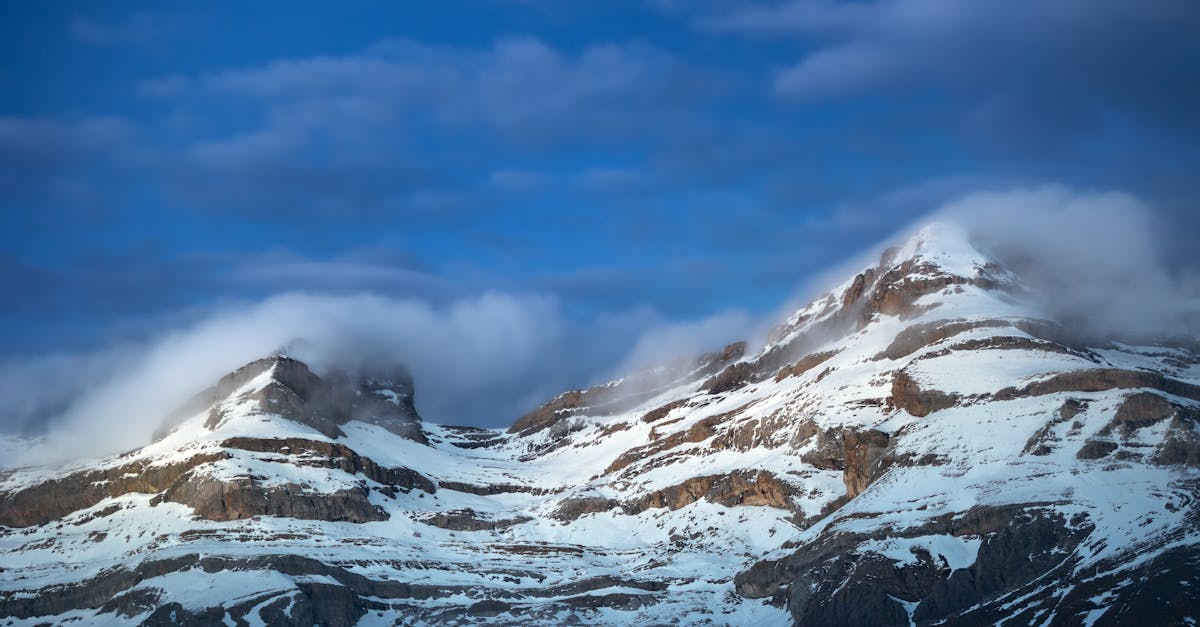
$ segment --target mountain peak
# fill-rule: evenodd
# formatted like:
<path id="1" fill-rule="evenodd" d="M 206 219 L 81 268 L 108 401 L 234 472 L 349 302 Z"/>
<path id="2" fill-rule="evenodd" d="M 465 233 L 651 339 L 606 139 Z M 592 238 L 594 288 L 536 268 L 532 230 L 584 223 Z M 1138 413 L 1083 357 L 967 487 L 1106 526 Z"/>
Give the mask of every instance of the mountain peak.
<path id="1" fill-rule="evenodd" d="M 414 387 L 411 375 L 404 367 L 365 368 L 355 372 L 334 370 L 321 377 L 304 362 L 279 353 L 249 363 L 224 376 L 213 386 L 203 391 L 172 415 L 156 435 L 159 439 L 197 414 L 204 413 L 203 427 L 208 431 L 216 431 L 251 417 L 274 416 L 307 426 L 330 438 L 336 439 L 346 435 L 340 427 L 351 420 L 376 425 L 412 440 L 426 442 L 414 404 Z"/>
<path id="2" fill-rule="evenodd" d="M 804 344 L 809 346 L 813 337 L 829 338 L 862 329 L 880 316 L 897 316 L 909 318 L 939 306 L 947 299 L 966 293 L 968 286 L 988 290 L 1009 290 L 1016 284 L 1016 277 L 993 259 L 975 247 L 967 230 L 954 223 L 940 221 L 927 224 L 899 244 L 887 248 L 876 262 L 798 310 L 772 331 L 765 352 L 810 335 Z"/>
<path id="3" fill-rule="evenodd" d="M 899 245 L 888 249 L 881 258 L 879 268 L 897 267 L 908 263 L 907 269 L 925 272 L 931 267 L 950 275 L 972 278 L 982 273 L 999 269 L 999 264 L 984 253 L 980 252 L 972 242 L 968 230 L 956 223 L 937 221 L 925 225 Z"/>

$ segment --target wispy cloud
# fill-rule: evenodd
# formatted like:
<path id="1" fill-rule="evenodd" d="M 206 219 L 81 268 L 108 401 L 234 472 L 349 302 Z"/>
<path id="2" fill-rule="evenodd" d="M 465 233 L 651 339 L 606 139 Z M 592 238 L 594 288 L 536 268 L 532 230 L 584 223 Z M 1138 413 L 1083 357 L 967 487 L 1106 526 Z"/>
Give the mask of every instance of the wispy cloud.
<path id="1" fill-rule="evenodd" d="M 172 36 L 203 24 L 204 20 L 194 15 L 157 12 L 138 12 L 113 20 L 100 20 L 76 14 L 70 21 L 69 31 L 76 40 L 90 45 L 139 45 L 146 44 Z"/>
<path id="2" fill-rule="evenodd" d="M 295 354 L 321 371 L 375 364 L 404 364 L 415 374 L 417 407 L 429 419 L 445 423 L 503 426 L 546 399 L 573 385 L 590 384 L 622 362 L 642 365 L 714 348 L 739 335 L 747 320 L 745 314 L 730 313 L 679 325 L 647 309 L 585 322 L 570 318 L 553 297 L 490 292 L 437 304 L 423 299 L 357 294 L 284 293 L 258 302 L 219 308 L 196 322 L 158 333 L 143 342 L 122 344 L 109 349 L 0 362 L 0 385 L 5 431 L 47 432 L 48 439 L 26 457 L 8 463 L 43 462 L 118 452 L 144 443 L 172 410 L 227 372 L 286 345 L 296 345 Z"/>

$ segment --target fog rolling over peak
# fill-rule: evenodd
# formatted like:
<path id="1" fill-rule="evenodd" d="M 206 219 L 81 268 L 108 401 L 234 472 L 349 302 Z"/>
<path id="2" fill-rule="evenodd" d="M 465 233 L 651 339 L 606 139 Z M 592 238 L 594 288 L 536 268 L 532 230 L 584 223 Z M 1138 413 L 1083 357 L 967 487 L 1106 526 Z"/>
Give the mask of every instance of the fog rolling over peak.
<path id="1" fill-rule="evenodd" d="M 1200 291 L 1195 280 L 1196 266 L 1172 267 L 1166 259 L 1162 225 L 1151 208 L 1130 194 L 1115 192 L 1075 192 L 1066 187 L 1049 185 L 1036 188 L 972 194 L 950 203 L 933 213 L 932 219 L 957 223 L 969 233 L 970 243 L 1022 278 L 1032 298 L 1043 305 L 1050 315 L 1099 338 L 1120 338 L 1143 340 L 1166 337 L 1177 339 L 1200 333 Z"/>
<path id="2" fill-rule="evenodd" d="M 529 402 L 506 430 L 452 425 L 422 408 L 422 399 L 442 391 L 515 385 L 520 364 L 545 364 L 541 346 L 609 335 L 578 335 L 545 299 L 527 302 L 496 294 L 441 310 L 371 297 L 328 299 L 291 294 L 257 306 L 255 324 L 235 313 L 210 323 L 212 336 L 183 332 L 151 365 L 179 373 L 190 340 L 210 350 L 222 329 L 240 326 L 256 341 L 304 338 L 215 375 L 141 447 L 87 461 L 67 454 L 84 440 L 53 440 L 58 433 L 97 437 L 96 426 L 62 422 L 18 459 L 32 465 L 0 472 L 0 573 L 0 617 L 141 624 L 258 621 L 270 624 L 572 624 L 801 625 L 1182 623 L 1200 602 L 1200 348 L 1189 342 L 1122 343 L 1058 317 L 1060 298 L 1002 260 L 1039 268 L 1038 238 L 987 228 L 981 207 L 1019 206 L 1052 223 L 1063 206 L 1097 206 L 1132 229 L 1141 213 L 1128 197 L 1038 189 L 967 197 L 856 260 L 842 277 L 781 317 L 757 343 L 733 342 L 678 358 L 680 333 L 670 329 L 656 364 L 587 386 L 561 387 Z M 428 312 L 425 326 L 385 335 L 396 313 Z M 1040 269 L 1060 281 L 1087 279 L 1088 272 L 1050 265 Z M 638 340 L 633 358 L 620 350 L 609 363 L 637 363 L 653 341 Z M 155 382 L 152 368 L 126 383 L 132 389 Z M 439 365 L 421 361 L 446 352 L 465 352 Z M 456 377 L 423 384 L 442 365 Z M 410 355 L 412 379 L 391 359 Z M 586 353 L 587 342 L 565 347 L 574 358 Z M 1154 271 L 1156 256 L 1147 254 L 1140 271 Z M 268 322 L 277 336 L 253 335 Z"/>
<path id="3" fill-rule="evenodd" d="M 0 365 L 8 432 L 22 429 L 45 437 L 18 460 L 23 463 L 102 455 L 145 444 L 164 417 L 223 374 L 283 347 L 319 372 L 398 364 L 410 368 L 418 384 L 417 405 L 422 414 L 435 422 L 505 426 L 563 389 L 585 387 L 672 360 L 689 359 L 740 339 L 751 339 L 750 353 L 759 349 L 770 329 L 794 314 L 798 304 L 774 313 L 754 315 L 735 309 L 697 320 L 673 321 L 646 309 L 582 321 L 567 315 L 562 302 L 552 297 L 492 291 L 444 304 L 369 294 L 343 295 L 284 293 L 256 303 L 221 308 L 202 321 L 104 351 L 11 361 Z M 1023 290 L 1012 295 L 1091 338 L 1143 340 L 1193 335 L 1197 300 L 1185 275 L 1163 262 L 1153 211 L 1133 196 L 1117 192 L 1081 192 L 1057 185 L 973 193 L 950 202 L 866 253 L 835 264 L 836 279 L 811 281 L 795 302 L 802 304 L 877 260 L 885 247 L 915 247 L 949 265 L 991 260 L 1018 276 Z"/>

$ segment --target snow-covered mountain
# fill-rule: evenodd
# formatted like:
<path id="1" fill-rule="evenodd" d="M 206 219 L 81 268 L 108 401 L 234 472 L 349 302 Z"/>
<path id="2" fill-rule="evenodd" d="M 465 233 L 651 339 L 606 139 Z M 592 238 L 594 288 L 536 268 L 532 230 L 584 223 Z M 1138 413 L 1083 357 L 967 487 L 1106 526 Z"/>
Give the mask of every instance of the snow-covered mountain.
<path id="1" fill-rule="evenodd" d="M 405 372 L 318 373 L 284 355 L 256 361 L 225 377 L 166 422 L 157 442 L 118 457 L 64 468 L 25 468 L 0 475 L 0 613 L 6 625 L 56 622 L 174 624 L 715 624 L 892 625 L 903 624 L 1193 624 L 1200 607 L 1200 352 L 1192 345 L 1146 346 L 1091 340 L 1032 305 L 1022 280 L 981 252 L 954 226 L 935 223 L 790 317 L 753 353 L 743 343 L 582 391 L 565 392 L 501 431 L 422 423 L 413 406 L 414 384 Z"/>

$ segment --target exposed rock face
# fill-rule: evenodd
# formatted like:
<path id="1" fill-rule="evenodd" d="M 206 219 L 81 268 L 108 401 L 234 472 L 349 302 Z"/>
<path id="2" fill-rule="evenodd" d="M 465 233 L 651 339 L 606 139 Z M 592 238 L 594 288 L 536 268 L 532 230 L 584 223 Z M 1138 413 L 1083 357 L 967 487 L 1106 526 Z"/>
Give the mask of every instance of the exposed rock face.
<path id="1" fill-rule="evenodd" d="M 605 473 L 613 473 L 619 471 L 636 462 L 688 443 L 699 443 L 717 434 L 717 427 L 743 412 L 747 408 L 744 406 L 732 411 L 705 418 L 683 431 L 678 431 L 667 436 L 659 438 L 652 435 L 652 441 L 646 445 L 632 449 L 623 453 L 605 469 Z"/>
<path id="2" fill-rule="evenodd" d="M 667 417 L 673 411 L 687 405 L 687 399 L 680 399 L 656 408 L 643 415 L 641 420 L 648 423 L 652 423 Z"/>
<path id="3" fill-rule="evenodd" d="M 622 507 L 620 502 L 611 498 L 592 496 L 585 497 L 573 497 L 562 500 L 552 514 L 553 519 L 566 522 L 575 520 L 587 514 L 611 511 Z"/>
<path id="4" fill-rule="evenodd" d="M 959 401 L 958 397 L 954 395 L 935 390 L 923 389 L 904 369 L 894 372 L 891 398 L 894 406 L 918 417 L 924 417 L 935 411 L 952 407 Z"/>
<path id="5" fill-rule="evenodd" d="M 236 520 L 258 516 L 272 516 L 306 520 L 342 521 L 356 523 L 385 520 L 389 517 L 383 509 L 371 504 L 369 498 L 370 492 L 365 486 L 325 493 L 316 492 L 295 484 L 261 485 L 251 477 L 240 477 L 229 480 L 221 480 L 198 474 L 191 474 L 162 493 L 161 499 L 190 505 L 197 515 L 210 520 L 221 521 Z"/>
<path id="6" fill-rule="evenodd" d="M 44 524 L 73 512 L 89 508 L 108 498 L 116 497 L 132 492 L 157 493 L 167 489 L 196 467 L 229 456 L 224 451 L 192 456 L 184 461 L 171 464 L 152 465 L 142 461 L 102 470 L 79 472 L 51 479 L 30 487 L 0 494 L 0 525 L 11 527 L 26 527 Z"/>
<path id="7" fill-rule="evenodd" d="M 352 475 L 360 475 L 394 490 L 409 491 L 415 489 L 430 493 L 436 492 L 436 485 L 424 475 L 404 467 L 385 467 L 342 444 L 295 438 L 253 438 L 240 437 L 223 440 L 221 444 L 223 448 L 295 456 L 295 464 L 334 468 Z"/>
<path id="8" fill-rule="evenodd" d="M 791 366 L 780 370 L 776 376 L 776 383 L 789 376 L 799 376 L 821 364 L 836 355 L 838 351 L 826 351 L 811 354 L 801 359 Z"/>
<path id="9" fill-rule="evenodd" d="M 214 478 L 208 471 L 213 462 L 231 459 L 231 450 L 238 450 L 299 456 L 295 463 L 338 469 L 352 475 L 359 475 L 381 484 L 392 493 L 417 489 L 432 493 L 437 489 L 429 479 L 407 468 L 385 468 L 339 444 L 294 438 L 284 439 L 234 438 L 221 442 L 219 449 L 197 454 L 172 464 L 155 464 L 139 461 L 103 470 L 74 473 L 13 492 L 0 493 L 0 525 L 15 527 L 39 525 L 94 506 L 103 500 L 131 493 L 157 494 L 157 501 L 177 502 L 192 507 L 197 515 L 212 520 L 231 520 L 260 515 L 321 520 L 359 522 L 387 519 L 383 512 L 368 502 L 369 492 L 365 487 L 322 494 L 291 484 L 262 485 L 249 475 L 226 480 Z"/>
<path id="10" fill-rule="evenodd" d="M 754 374 L 754 369 L 751 364 L 743 362 L 730 365 L 706 382 L 702 389 L 711 394 L 718 394 L 736 389 L 751 381 Z"/>
<path id="11" fill-rule="evenodd" d="M 760 563 L 737 577 L 738 593 L 754 597 L 779 596 L 799 624 L 897 625 L 915 621 L 919 624 L 948 621 L 958 624 L 990 624 L 1009 591 L 1022 588 L 1052 573 L 1070 583 L 1081 584 L 1060 567 L 1071 559 L 1071 550 L 1087 537 L 1088 527 L 1080 521 L 1068 522 L 1054 514 L 1036 509 L 1010 506 L 997 508 L 974 508 L 959 518 L 945 517 L 918 528 L 906 530 L 904 537 L 917 539 L 905 561 L 895 561 L 901 554 L 879 553 L 874 547 L 885 547 L 888 535 L 834 532 L 784 560 Z M 920 539 L 930 537 L 961 538 L 969 546 L 978 543 L 977 553 L 966 566 L 948 564 L 945 557 L 924 547 Z"/>
<path id="12" fill-rule="evenodd" d="M 1079 459 L 1089 460 L 1100 459 L 1107 456 L 1118 448 L 1118 444 L 1113 441 L 1092 439 L 1088 441 L 1079 450 L 1075 456 Z"/>
<path id="13" fill-rule="evenodd" d="M 599 392 L 574 390 L 563 393 L 534 410 L 518 419 L 510 429 L 510 432 L 525 434 L 533 433 L 549 427 L 561 420 L 575 414 L 579 409 L 587 407 L 590 396 L 600 396 Z"/>
<path id="14" fill-rule="evenodd" d="M 282 356 L 277 356 L 253 362 L 225 377 L 216 385 L 217 394 L 225 391 L 225 396 L 218 396 L 214 403 L 231 394 L 247 382 L 263 373 L 272 372 L 271 380 L 263 387 L 245 394 L 240 400 L 256 401 L 262 413 L 276 413 L 286 418 L 312 427 L 326 436 L 335 438 L 345 435 L 337 426 L 336 420 L 325 411 L 327 404 L 319 401 L 326 391 L 322 380 L 308 369 L 302 362 Z M 217 405 L 210 410 L 205 426 L 211 430 L 217 429 L 226 418 L 226 412 Z M 314 401 L 313 406 L 309 406 L 310 399 Z"/>
<path id="15" fill-rule="evenodd" d="M 330 414 L 345 416 L 347 421 L 356 421 L 377 425 L 400 436 L 422 443 L 428 443 L 420 425 L 420 417 L 414 406 L 415 390 L 411 374 L 405 369 L 393 369 L 389 371 L 370 372 L 357 375 L 335 373 L 329 377 L 332 391 Z"/>
<path id="16" fill-rule="evenodd" d="M 1052 453 L 1052 446 L 1058 443 L 1061 439 L 1055 433 L 1058 425 L 1071 420 L 1087 409 L 1087 403 L 1076 399 L 1066 399 L 1049 422 L 1030 437 L 1022 451 L 1022 454 L 1030 454 L 1038 456 L 1044 456 Z M 1078 457 L 1082 460 L 1087 457 Z"/>
<path id="17" fill-rule="evenodd" d="M 261 413 L 278 415 L 311 427 L 330 438 L 339 438 L 345 435 L 339 426 L 353 420 L 378 425 L 398 435 L 423 443 L 428 443 L 420 427 L 420 418 L 413 404 L 414 388 L 410 374 L 403 369 L 354 375 L 343 372 L 333 372 L 325 380 L 312 372 L 303 362 L 287 357 L 275 356 L 253 362 L 224 377 L 217 385 L 202 393 L 173 416 L 186 416 L 186 410 L 202 403 L 212 406 L 205 427 L 215 430 L 228 418 L 228 410 L 219 403 L 259 375 L 270 372 L 272 379 L 263 387 L 244 393 L 237 401 L 256 403 Z M 165 435 L 170 429 L 165 425 L 158 433 Z"/>
<path id="18" fill-rule="evenodd" d="M 1106 427 L 1106 431 L 1117 430 L 1123 435 L 1128 435 L 1136 430 L 1158 422 L 1170 417 L 1176 413 L 1176 407 L 1158 394 L 1147 392 L 1130 394 L 1120 405 L 1111 423 Z"/>
<path id="19" fill-rule="evenodd" d="M 899 332 L 889 346 L 874 358 L 879 359 L 897 360 L 912 354 L 923 348 L 973 329 L 1006 326 L 1010 323 L 1000 320 L 971 320 L 957 319 L 955 320 L 944 320 L 915 324 L 905 328 Z"/>
<path id="20" fill-rule="evenodd" d="M 369 597 L 403 600 L 437 598 L 463 592 L 462 586 L 429 586 L 399 582 L 372 580 L 342 568 L 297 555 L 272 555 L 245 557 L 190 555 L 144 562 L 133 569 L 118 567 L 81 583 L 47 590 L 37 597 L 0 598 L 0 615 L 19 618 L 54 615 L 76 608 L 97 608 L 120 599 L 121 592 L 142 580 L 195 569 L 208 573 L 239 571 L 279 572 L 302 581 L 307 578 L 327 578 L 337 585 L 299 583 L 293 590 L 281 590 L 276 593 L 284 602 L 262 610 L 264 618 L 274 615 L 281 623 L 302 623 L 352 625 L 373 605 Z M 153 613 L 152 623 L 169 624 L 201 624 L 214 617 L 220 618 L 229 612 L 245 614 L 264 599 L 255 599 L 258 603 L 245 607 L 224 608 L 219 605 L 200 611 L 177 612 L 172 619 L 170 611 L 179 609 L 178 604 L 165 604 Z"/>
<path id="21" fill-rule="evenodd" d="M 1145 449 L 1145 444 L 1139 440 L 1138 431 L 1170 419 L 1163 439 L 1149 459 L 1151 463 L 1167 466 L 1178 465 L 1195 467 L 1200 465 L 1200 433 L 1196 429 L 1199 420 L 1197 410 L 1171 402 L 1159 394 L 1151 392 L 1138 392 L 1125 397 L 1117 409 L 1112 419 L 1080 448 L 1076 455 L 1078 459 L 1096 460 L 1106 458 L 1115 453 L 1115 457 L 1126 459 L 1139 459 L 1145 456 L 1138 449 Z"/>
<path id="22" fill-rule="evenodd" d="M 481 518 L 475 510 L 467 509 L 433 513 L 419 518 L 423 523 L 449 530 L 462 531 L 493 531 L 502 529 L 531 520 L 530 516 L 510 519 L 496 520 Z"/>
<path id="23" fill-rule="evenodd" d="M 577 497 L 563 500 L 554 513 L 554 518 L 563 521 L 572 521 L 588 514 L 619 510 L 628 515 L 636 515 L 651 509 L 677 510 L 699 501 L 705 501 L 731 507 L 747 506 L 752 507 L 766 506 L 791 511 L 795 509 L 791 498 L 799 493 L 798 489 L 769 472 L 741 470 L 727 474 L 692 477 L 681 483 L 649 492 L 638 498 L 623 503 L 613 499 L 598 497 Z"/>
<path id="24" fill-rule="evenodd" d="M 1150 388 L 1195 401 L 1200 401 L 1200 386 L 1170 378 L 1155 372 L 1137 371 L 1112 368 L 1093 369 L 1065 372 L 1020 388 L 1010 387 L 996 392 L 992 397 L 998 400 L 1045 395 L 1061 392 L 1098 392 L 1116 389 Z"/>
<path id="25" fill-rule="evenodd" d="M 845 468 L 844 479 L 849 497 L 853 498 L 864 491 L 869 484 L 878 477 L 878 464 L 889 443 L 889 436 L 877 430 L 856 431 L 847 429 L 843 431 L 843 443 L 845 451 Z"/>
<path id="26" fill-rule="evenodd" d="M 789 498 L 796 493 L 796 489 L 781 481 L 771 473 L 741 471 L 730 474 L 694 477 L 682 483 L 652 492 L 626 507 L 627 514 L 636 514 L 651 508 L 679 509 L 702 499 L 710 502 L 728 506 L 766 506 L 789 510 L 793 508 Z"/>

